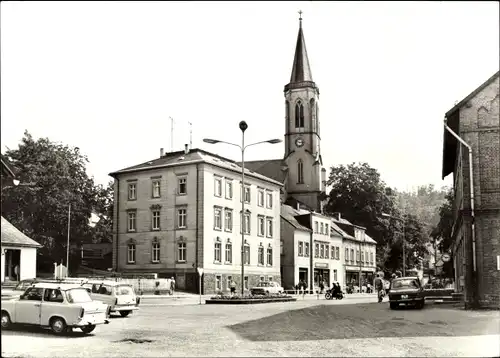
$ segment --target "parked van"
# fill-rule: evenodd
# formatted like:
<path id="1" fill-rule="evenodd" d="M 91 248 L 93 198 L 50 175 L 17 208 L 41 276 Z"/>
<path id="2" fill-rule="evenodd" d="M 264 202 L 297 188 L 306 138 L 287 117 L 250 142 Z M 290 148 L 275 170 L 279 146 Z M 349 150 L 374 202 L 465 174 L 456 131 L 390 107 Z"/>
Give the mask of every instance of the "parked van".
<path id="1" fill-rule="evenodd" d="M 135 310 L 139 310 L 140 298 L 135 293 L 133 286 L 129 284 L 118 282 L 120 281 L 102 280 L 89 280 L 81 285 L 86 288 L 93 300 L 100 301 L 109 305 L 111 313 L 115 312 L 119 312 L 122 317 L 126 317 Z"/>

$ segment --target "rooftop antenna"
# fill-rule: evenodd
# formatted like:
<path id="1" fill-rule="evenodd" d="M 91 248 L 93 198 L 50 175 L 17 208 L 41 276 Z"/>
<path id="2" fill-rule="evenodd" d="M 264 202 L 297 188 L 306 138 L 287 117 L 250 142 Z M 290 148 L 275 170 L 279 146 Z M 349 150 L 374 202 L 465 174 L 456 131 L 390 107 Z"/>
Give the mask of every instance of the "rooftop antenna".
<path id="1" fill-rule="evenodd" d="M 174 119 L 171 117 L 169 117 L 171 121 L 171 152 L 173 152 L 173 147 L 174 135 L 173 137 L 174 131 Z"/>
<path id="2" fill-rule="evenodd" d="M 190 134 L 190 149 L 192 149 L 192 123 L 188 121 Z"/>

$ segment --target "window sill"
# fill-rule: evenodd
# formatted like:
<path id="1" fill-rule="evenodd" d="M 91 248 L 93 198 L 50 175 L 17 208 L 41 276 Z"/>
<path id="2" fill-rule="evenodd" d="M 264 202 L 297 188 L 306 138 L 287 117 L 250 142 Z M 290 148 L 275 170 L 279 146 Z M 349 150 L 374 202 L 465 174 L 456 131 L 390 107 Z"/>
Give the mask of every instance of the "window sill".
<path id="1" fill-rule="evenodd" d="M 270 264 L 267 264 L 266 267 L 272 267 L 274 265 Z"/>
<path id="2" fill-rule="evenodd" d="M 161 231 L 161 229 L 159 228 L 153 228 L 152 231 L 158 232 L 156 231 Z"/>
<path id="3" fill-rule="evenodd" d="M 259 263 L 258 266 L 260 267 L 264 267 L 264 264 Z"/>
<path id="4" fill-rule="evenodd" d="M 218 231 L 222 231 L 222 228 L 220 228 L 214 227 L 213 230 Z"/>
<path id="5" fill-rule="evenodd" d="M 234 199 L 231 197 L 225 197 L 225 199 L 230 200 Z"/>
<path id="6" fill-rule="evenodd" d="M 135 261 L 133 262 L 127 262 L 128 265 L 132 265 L 137 263 Z"/>
<path id="7" fill-rule="evenodd" d="M 232 262 L 228 261 L 227 261 L 223 264 L 228 265 L 232 265 Z"/>
<path id="8" fill-rule="evenodd" d="M 128 198 L 128 201 L 135 201 L 138 199 L 136 198 Z"/>
<path id="9" fill-rule="evenodd" d="M 176 263 L 186 263 L 186 260 L 176 260 Z"/>
<path id="10" fill-rule="evenodd" d="M 184 226 L 185 227 L 178 227 L 175 229 L 180 230 L 185 230 L 188 228 Z"/>
<path id="11" fill-rule="evenodd" d="M 177 193 L 177 196 L 185 196 L 188 194 L 186 193 Z"/>
<path id="12" fill-rule="evenodd" d="M 269 235 L 265 237 L 272 239 L 273 237 L 274 236 L 269 236 Z"/>
<path id="13" fill-rule="evenodd" d="M 219 261 L 215 261 L 214 259 L 213 263 L 216 264 L 220 265 L 222 263 Z"/>
<path id="14" fill-rule="evenodd" d="M 152 196 L 151 199 L 159 199 L 162 197 L 160 196 Z"/>
<path id="15" fill-rule="evenodd" d="M 135 230 L 127 230 L 127 233 L 134 233 L 137 231 Z"/>
<path id="16" fill-rule="evenodd" d="M 151 261 L 152 264 L 160 264 L 160 261 Z"/>
<path id="17" fill-rule="evenodd" d="M 228 230 L 229 229 L 225 229 L 224 231 L 230 233 L 232 233 L 232 229 Z"/>

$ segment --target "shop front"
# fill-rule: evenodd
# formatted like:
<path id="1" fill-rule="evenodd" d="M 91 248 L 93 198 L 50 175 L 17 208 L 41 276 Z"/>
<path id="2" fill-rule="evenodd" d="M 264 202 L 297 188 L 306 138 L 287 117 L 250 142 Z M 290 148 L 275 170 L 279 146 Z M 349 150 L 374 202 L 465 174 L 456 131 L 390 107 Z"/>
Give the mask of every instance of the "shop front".
<path id="1" fill-rule="evenodd" d="M 329 287 L 330 285 L 330 272 L 328 263 L 315 263 L 314 274 L 314 283 L 316 287 L 319 287 L 319 282 L 324 282 L 325 286 Z"/>

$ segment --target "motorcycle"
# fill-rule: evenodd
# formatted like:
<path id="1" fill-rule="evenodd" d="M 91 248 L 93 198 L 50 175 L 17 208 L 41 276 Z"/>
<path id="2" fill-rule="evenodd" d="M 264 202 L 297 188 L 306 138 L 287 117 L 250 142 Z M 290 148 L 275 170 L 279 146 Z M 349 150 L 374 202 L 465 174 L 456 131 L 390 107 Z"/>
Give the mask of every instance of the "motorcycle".
<path id="1" fill-rule="evenodd" d="M 329 300 L 333 300 L 333 298 L 336 298 L 337 300 L 341 299 L 339 300 L 343 299 L 343 293 L 341 291 L 334 294 L 330 288 L 325 294 L 325 299 Z"/>

